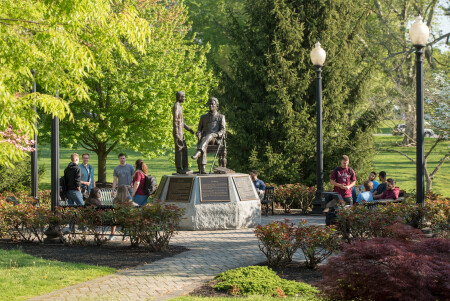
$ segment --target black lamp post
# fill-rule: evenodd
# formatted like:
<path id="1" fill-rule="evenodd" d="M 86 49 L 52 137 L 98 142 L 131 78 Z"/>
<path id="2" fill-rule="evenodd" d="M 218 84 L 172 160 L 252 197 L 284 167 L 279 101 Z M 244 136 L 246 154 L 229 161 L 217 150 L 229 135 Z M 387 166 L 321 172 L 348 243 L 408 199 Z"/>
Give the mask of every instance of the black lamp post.
<path id="1" fill-rule="evenodd" d="M 52 212 L 55 211 L 55 207 L 58 205 L 59 197 L 59 119 L 56 114 L 52 119 L 51 138 L 51 208 Z M 59 92 L 57 89 L 56 93 L 56 97 L 59 98 Z"/>
<path id="2" fill-rule="evenodd" d="M 313 211 L 321 212 L 320 207 L 322 202 L 323 184 L 323 142 L 322 119 L 322 77 L 321 79 L 322 68 L 326 58 L 326 52 L 321 48 L 319 40 L 314 46 L 316 47 L 311 51 L 310 55 L 312 63 L 316 68 L 316 104 L 317 122 L 316 126 L 317 132 L 317 138 L 316 136 L 317 144 L 316 149 L 317 155 L 317 169 L 316 173 L 317 177 L 317 184 L 316 199 L 314 203 Z"/>
<path id="3" fill-rule="evenodd" d="M 423 80 L 423 58 L 424 48 L 427 43 L 429 35 L 429 29 L 422 21 L 422 17 L 419 15 L 411 27 L 409 32 L 412 43 L 416 49 L 416 121 L 417 125 L 416 136 L 416 203 L 423 205 L 425 197 L 424 176 L 424 163 L 425 165 L 424 156 L 424 103 Z"/>
<path id="4" fill-rule="evenodd" d="M 34 143 L 33 148 L 35 149 L 31 154 L 31 196 L 36 200 L 38 200 L 38 166 L 37 159 L 38 161 L 37 150 L 37 120 L 34 125 L 35 127 L 34 138 L 33 136 Z M 32 92 L 35 93 L 36 91 L 35 70 L 33 69 L 32 68 L 31 72 L 33 76 L 33 83 Z M 34 104 L 34 110 L 35 114 L 37 113 L 36 106 L 36 101 Z"/>

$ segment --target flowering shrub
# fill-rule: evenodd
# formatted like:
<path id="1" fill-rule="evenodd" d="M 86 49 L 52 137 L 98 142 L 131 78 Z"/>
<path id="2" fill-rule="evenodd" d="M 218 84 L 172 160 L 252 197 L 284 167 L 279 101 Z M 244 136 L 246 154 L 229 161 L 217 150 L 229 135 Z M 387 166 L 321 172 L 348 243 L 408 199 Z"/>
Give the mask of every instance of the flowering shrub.
<path id="1" fill-rule="evenodd" d="M 76 222 L 78 227 L 82 232 L 82 236 L 89 234 L 93 235 L 94 241 L 96 245 L 101 245 L 105 243 L 106 239 L 105 235 L 109 229 L 110 226 L 113 225 L 113 216 L 114 212 L 111 210 L 104 210 L 98 209 L 94 206 L 87 206 L 84 208 L 78 208 Z"/>
<path id="2" fill-rule="evenodd" d="M 230 294 L 246 296 L 253 295 L 261 295 L 281 297 L 301 295 L 305 300 L 313 297 L 318 293 L 317 289 L 305 283 L 286 280 L 279 277 L 276 273 L 266 266 L 248 266 L 234 269 L 223 272 L 214 278 L 220 281 L 214 286 L 214 289 L 228 291 Z"/>
<path id="3" fill-rule="evenodd" d="M 170 240 L 180 223 L 183 212 L 183 210 L 175 205 L 163 205 L 161 201 L 156 201 L 158 202 L 148 204 L 141 209 L 142 223 L 142 230 L 140 234 L 140 239 L 145 246 L 151 251 L 163 251 L 167 249 Z"/>
<path id="4" fill-rule="evenodd" d="M 306 266 L 312 269 L 327 258 L 340 247 L 340 239 L 336 231 L 333 226 L 323 226 L 305 225 L 308 223 L 304 220 L 302 220 L 296 232 L 296 243 L 303 253 L 305 257 L 305 262 Z"/>
<path id="5" fill-rule="evenodd" d="M 272 222 L 265 226 L 258 225 L 254 231 L 255 234 L 259 241 L 259 247 L 266 257 L 269 266 L 282 265 L 286 264 L 292 261 L 292 257 L 298 248 L 296 241 L 296 235 L 297 227 L 286 219 L 285 222 L 278 221 Z"/>
<path id="6" fill-rule="evenodd" d="M 427 239 L 420 235 L 420 231 L 403 224 L 398 224 L 390 227 L 392 238 L 376 238 L 368 240 L 356 241 L 343 247 L 343 253 L 336 257 L 330 258 L 327 264 L 322 269 L 324 277 L 319 286 L 322 292 L 332 299 L 345 300 L 446 300 L 450 294 L 450 286 L 448 280 L 450 276 L 450 240 L 437 238 Z"/>
<path id="7" fill-rule="evenodd" d="M 285 209 L 286 212 L 288 212 L 292 209 L 301 209 L 303 214 L 307 214 L 313 203 L 315 198 L 316 187 L 308 187 L 299 183 L 295 184 L 288 184 L 275 186 L 275 201 L 282 205 Z"/>
<path id="8" fill-rule="evenodd" d="M 140 213 L 140 208 L 133 207 L 131 203 L 123 203 L 115 207 L 115 218 L 116 222 L 120 225 L 123 233 L 129 236 L 131 245 L 133 247 L 138 247 L 141 241 L 140 235 L 143 230 L 142 220 L 142 216 Z"/>

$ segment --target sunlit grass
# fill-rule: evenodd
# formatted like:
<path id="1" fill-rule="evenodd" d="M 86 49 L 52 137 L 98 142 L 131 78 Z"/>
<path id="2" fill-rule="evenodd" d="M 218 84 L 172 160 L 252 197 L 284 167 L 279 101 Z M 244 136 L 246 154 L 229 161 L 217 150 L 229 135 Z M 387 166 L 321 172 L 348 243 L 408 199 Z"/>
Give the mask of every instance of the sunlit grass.
<path id="1" fill-rule="evenodd" d="M 22 300 L 54 291 L 77 283 L 82 282 L 110 274 L 115 272 L 115 269 L 107 267 L 91 266 L 91 265 L 76 263 L 66 263 L 47 260 L 29 255 L 19 250 L 4 250 L 0 249 L 0 300 Z"/>

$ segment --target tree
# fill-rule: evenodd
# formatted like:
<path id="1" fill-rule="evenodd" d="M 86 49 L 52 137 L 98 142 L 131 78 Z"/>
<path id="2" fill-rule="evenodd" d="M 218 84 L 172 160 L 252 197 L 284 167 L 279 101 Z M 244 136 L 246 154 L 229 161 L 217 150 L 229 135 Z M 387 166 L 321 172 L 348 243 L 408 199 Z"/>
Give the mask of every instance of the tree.
<path id="1" fill-rule="evenodd" d="M 364 34 L 364 25 L 370 11 L 363 1 L 317 1 L 287 0 L 261 1 L 250 0 L 245 2 L 243 15 L 231 14 L 230 39 L 234 49 L 230 57 L 231 73 L 225 73 L 221 85 L 228 123 L 231 127 L 228 142 L 231 165 L 240 170 L 258 168 L 266 181 L 281 182 L 300 182 L 310 184 L 315 183 L 316 127 L 314 67 L 310 63 L 309 53 L 318 38 L 327 52 L 327 60 L 323 69 L 324 151 L 324 170 L 328 172 L 338 163 L 340 154 L 349 154 L 357 173 L 369 173 L 374 152 L 370 148 L 373 143 L 372 130 L 379 118 L 380 112 L 371 107 L 359 117 L 354 115 L 354 108 L 364 103 L 364 92 L 373 67 L 364 63 L 365 51 L 359 37 Z"/>
<path id="2" fill-rule="evenodd" d="M 187 13 L 182 3 L 149 1 L 122 1 L 113 5 L 110 14 L 126 15 L 131 11 L 150 29 L 151 35 L 140 49 L 122 38 L 117 51 L 104 52 L 104 47 L 109 41 L 93 32 L 87 31 L 80 33 L 79 38 L 88 45 L 97 64 L 96 69 L 83 80 L 88 87 L 89 102 L 83 102 L 76 100 L 70 102 L 70 108 L 73 115 L 73 121 L 65 121 L 60 124 L 62 143 L 71 146 L 80 146 L 97 154 L 98 158 L 98 182 L 106 182 L 106 161 L 108 154 L 118 146 L 138 151 L 147 156 L 155 155 L 173 148 L 171 109 L 175 101 L 175 93 L 179 90 L 186 91 L 187 99 L 184 105 L 184 116 L 186 124 L 195 125 L 208 98 L 211 87 L 215 84 L 212 72 L 207 69 L 205 54 L 209 48 L 199 46 L 192 39 L 186 39 L 190 28 L 187 23 Z M 188 143 L 194 143 L 194 136 L 186 136 Z M 129 56 L 123 56 L 120 52 L 125 52 Z M 135 22 L 133 19 L 126 22 Z"/>
<path id="3" fill-rule="evenodd" d="M 415 87 L 415 63 L 414 48 L 409 39 L 409 26 L 414 19 L 421 11 L 425 22 L 431 30 L 431 40 L 426 47 L 425 54 L 427 65 L 425 71 L 425 77 L 434 69 L 439 68 L 434 56 L 436 44 L 450 37 L 450 33 L 439 32 L 435 19 L 439 4 L 439 0 L 429 0 L 425 1 L 417 0 L 388 0 L 384 1 L 372 0 L 370 4 L 372 14 L 368 18 L 366 25 L 368 34 L 360 37 L 367 49 L 368 56 L 367 60 L 380 67 L 381 71 L 390 83 L 391 87 L 388 92 L 391 106 L 396 105 L 405 113 L 406 128 L 403 145 L 415 145 L 416 116 L 415 103 L 416 94 Z"/>
<path id="4" fill-rule="evenodd" d="M 95 72 L 101 74 L 96 61 L 100 55 L 94 57 L 92 45 L 82 37 L 88 34 L 104 41 L 98 52 L 104 55 L 111 53 L 126 60 L 132 60 L 130 53 L 122 44 L 126 42 L 140 52 L 144 50 L 145 41 L 151 38 L 151 29 L 146 20 L 137 17 L 137 10 L 129 9 L 125 12 L 113 13 L 110 1 L 104 0 L 62 0 L 52 1 L 38 0 L 24 1 L 2 0 L 0 6 L 0 162 L 11 167 L 15 161 L 25 157 L 31 143 L 30 138 L 37 129 L 33 125 L 38 118 L 33 109 L 34 101 L 42 113 L 56 115 L 62 119 L 71 115 L 68 103 L 76 101 L 80 103 L 89 99 L 89 87 L 84 78 Z M 41 93 L 30 94 L 32 78 L 30 69 L 35 69 Z M 57 88 L 62 95 L 62 99 L 53 97 Z"/>

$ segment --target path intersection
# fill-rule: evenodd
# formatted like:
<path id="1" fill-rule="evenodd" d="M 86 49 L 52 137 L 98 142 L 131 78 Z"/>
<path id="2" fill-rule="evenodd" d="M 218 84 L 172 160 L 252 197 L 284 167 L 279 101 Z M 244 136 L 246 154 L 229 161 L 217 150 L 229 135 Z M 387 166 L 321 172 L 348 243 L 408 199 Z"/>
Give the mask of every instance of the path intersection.
<path id="1" fill-rule="evenodd" d="M 168 300 L 175 297 L 186 294 L 223 271 L 234 268 L 252 265 L 265 261 L 265 257 L 258 247 L 258 243 L 252 229 L 240 229 L 238 230 L 204 231 L 180 231 L 172 239 L 170 244 L 186 246 L 189 250 L 177 255 L 131 269 L 119 271 L 115 274 L 80 283 L 51 293 L 30 299 L 31 300 L 161 300 Z M 310 225 L 325 225 L 325 216 L 288 216 L 291 222 L 297 223 L 302 219 L 307 220 Z M 264 225 L 276 220 L 283 220 L 286 216 L 274 216 L 262 217 L 261 223 Z M 299 250 L 294 256 L 294 260 L 304 260 Z"/>

